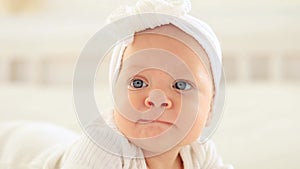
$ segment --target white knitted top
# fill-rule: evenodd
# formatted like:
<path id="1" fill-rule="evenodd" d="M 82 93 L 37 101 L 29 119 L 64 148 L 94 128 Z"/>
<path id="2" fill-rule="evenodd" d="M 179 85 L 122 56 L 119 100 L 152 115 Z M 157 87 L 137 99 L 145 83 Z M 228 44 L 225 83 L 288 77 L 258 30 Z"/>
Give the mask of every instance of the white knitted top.
<path id="1" fill-rule="evenodd" d="M 85 134 L 78 138 L 77 135 L 66 129 L 51 125 L 39 123 L 17 123 L 0 123 L 0 168 L 25 169 L 147 169 L 145 159 L 141 158 L 130 158 L 122 157 L 109 153 L 98 146 L 88 137 Z M 202 144 L 195 142 L 182 148 L 180 154 L 184 163 L 184 169 L 233 169 L 232 166 L 226 165 L 223 164 L 221 158 L 217 155 L 214 143 L 211 141 L 207 141 L 206 143 Z M 112 137 L 112 133 L 105 132 L 102 131 L 102 136 L 100 140 L 104 143 L 109 143 L 112 147 L 105 147 L 111 149 L 115 145 L 121 152 L 123 151 L 136 149 L 137 154 L 141 152 L 140 148 L 132 144 L 123 136 L 121 142 Z M 94 130 L 102 126 L 101 124 L 89 129 Z M 98 124 L 96 120 L 94 124 Z"/>
<path id="2" fill-rule="evenodd" d="M 87 136 L 83 136 L 71 146 L 69 148 L 64 154 L 61 161 L 61 167 L 64 169 L 147 169 L 145 159 L 141 158 L 134 158 L 122 157 L 108 152 L 99 146 Z M 191 144 L 186 146 L 181 149 L 180 154 L 184 164 L 184 169 L 233 169 L 233 167 L 229 165 L 224 165 L 220 157 L 217 155 L 214 143 L 210 140 L 205 143 L 201 144 L 197 141 Z M 114 137 L 112 133 L 106 132 L 107 131 L 99 128 L 106 126 L 100 124 L 95 121 L 89 129 L 101 131 L 102 132 L 88 132 L 91 133 L 97 133 L 97 136 L 92 134 L 92 138 L 96 138 L 97 142 L 102 141 L 101 145 L 109 145 L 108 149 L 113 149 L 114 146 L 118 147 L 120 150 L 120 152 L 128 150 L 136 149 L 137 154 L 141 152 L 141 149 L 136 146 L 128 141 L 125 136 L 122 141 L 116 140 L 121 138 Z M 113 130 L 117 130 L 114 124 L 113 120 L 112 113 L 106 113 L 110 115 L 107 122 L 108 122 L 109 126 L 113 128 Z M 115 144 L 120 144 L 122 145 L 113 145 Z"/>
<path id="3" fill-rule="evenodd" d="M 108 153 L 100 148 L 86 137 L 82 137 L 82 139 L 78 140 L 68 151 L 63 157 L 62 166 L 63 169 L 147 169 L 147 167 L 144 159 L 134 159 L 124 158 Z M 184 163 L 184 168 L 187 169 L 233 169 L 233 167 L 229 165 L 224 165 L 220 157 L 216 154 L 215 146 L 212 141 L 209 141 L 204 144 L 200 145 L 199 143 L 195 142 L 192 144 L 184 147 L 180 152 L 180 154 Z"/>

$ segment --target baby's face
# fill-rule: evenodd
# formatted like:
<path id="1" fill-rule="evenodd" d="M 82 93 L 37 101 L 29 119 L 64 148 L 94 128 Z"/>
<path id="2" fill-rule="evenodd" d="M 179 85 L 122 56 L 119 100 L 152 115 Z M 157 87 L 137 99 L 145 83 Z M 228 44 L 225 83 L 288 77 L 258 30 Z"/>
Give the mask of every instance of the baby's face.
<path id="1" fill-rule="evenodd" d="M 191 121 L 187 119 L 184 123 L 191 124 L 190 130 L 188 130 L 184 138 L 179 145 L 185 145 L 191 143 L 199 137 L 203 128 L 204 128 L 210 112 L 213 95 L 213 84 L 208 72 L 197 55 L 189 48 L 181 42 L 172 38 L 158 34 L 137 34 L 134 38 L 134 42 L 126 48 L 123 57 L 122 64 L 129 64 L 135 65 L 135 61 L 134 54 L 140 51 L 152 48 L 170 52 L 174 55 L 175 59 L 180 61 L 189 68 L 189 72 L 193 80 L 182 75 L 180 79 L 170 73 L 155 67 L 155 66 L 142 69 L 133 75 L 129 74 L 127 78 L 127 83 L 126 88 L 130 105 L 137 112 L 142 113 L 153 108 L 161 108 L 162 112 L 160 115 L 151 120 L 147 119 L 130 120 L 130 118 L 125 117 L 121 110 L 116 110 L 114 116 L 116 124 L 120 131 L 128 138 L 144 138 L 157 137 L 172 127 L 179 132 L 183 130 L 185 124 L 176 122 L 180 115 L 183 117 L 193 117 Z M 183 106 L 183 99 L 189 98 L 189 95 L 198 97 L 188 100 L 187 108 Z M 157 62 L 161 65 L 167 65 L 167 67 L 173 67 L 172 62 L 164 63 L 163 59 Z M 181 67 L 175 68 L 175 75 L 183 72 L 176 72 L 181 70 Z M 126 71 L 122 66 L 120 74 Z M 205 56 L 206 54 L 200 45 L 199 46 Z M 197 109 L 191 108 L 192 107 L 197 107 Z M 198 112 L 192 112 L 196 110 Z"/>

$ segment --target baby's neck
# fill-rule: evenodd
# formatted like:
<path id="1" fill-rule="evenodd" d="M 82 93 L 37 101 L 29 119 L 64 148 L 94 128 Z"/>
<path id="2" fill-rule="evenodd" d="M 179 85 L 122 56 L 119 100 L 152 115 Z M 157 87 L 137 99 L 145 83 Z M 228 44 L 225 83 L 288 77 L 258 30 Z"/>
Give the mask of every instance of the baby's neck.
<path id="1" fill-rule="evenodd" d="M 173 149 L 165 153 L 156 156 L 145 158 L 148 169 L 184 169 L 182 160 L 179 151 L 180 153 L 180 148 L 175 148 L 177 149 Z"/>

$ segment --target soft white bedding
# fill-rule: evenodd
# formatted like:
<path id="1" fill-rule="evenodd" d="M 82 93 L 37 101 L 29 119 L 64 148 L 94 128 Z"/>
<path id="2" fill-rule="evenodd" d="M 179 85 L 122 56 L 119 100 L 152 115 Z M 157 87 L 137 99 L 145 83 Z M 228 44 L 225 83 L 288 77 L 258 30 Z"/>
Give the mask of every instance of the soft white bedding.
<path id="1" fill-rule="evenodd" d="M 236 168 L 245 169 L 261 168 L 262 169 L 283 169 L 281 168 L 295 169 L 300 166 L 299 158 L 300 148 L 300 137 L 299 133 L 300 129 L 300 110 L 299 106 L 300 100 L 300 84 L 251 84 L 227 84 L 227 97 L 223 119 L 213 138 L 216 143 L 218 152 L 222 156 L 224 161 L 228 163 L 232 163 Z M 64 126 L 75 131 L 80 131 L 80 127 L 77 121 L 72 99 L 72 86 L 53 87 L 22 85 L 0 85 L 0 121 L 19 120 L 45 121 Z"/>

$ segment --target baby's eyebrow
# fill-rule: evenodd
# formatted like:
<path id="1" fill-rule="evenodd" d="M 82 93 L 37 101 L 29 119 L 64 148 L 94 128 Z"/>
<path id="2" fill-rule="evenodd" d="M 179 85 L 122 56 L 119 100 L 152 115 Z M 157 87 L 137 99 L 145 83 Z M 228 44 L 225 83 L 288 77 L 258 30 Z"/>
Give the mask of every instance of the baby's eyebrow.
<path id="1" fill-rule="evenodd" d="M 141 65 L 135 64 L 126 64 L 122 66 L 121 70 L 125 70 L 138 69 L 140 71 L 144 69 L 152 68 L 150 67 L 146 67 Z"/>
<path id="2" fill-rule="evenodd" d="M 199 82 L 203 82 L 206 81 L 204 82 L 211 80 L 211 78 L 208 74 L 202 73 L 193 74 L 191 73 L 190 75 L 186 75 L 188 74 L 183 72 L 178 71 L 178 72 L 175 77 L 176 77 L 176 79 L 188 80 L 195 83 Z"/>
<path id="3" fill-rule="evenodd" d="M 178 79 L 191 81 L 191 82 L 195 81 L 194 78 L 191 77 L 186 75 L 186 73 L 176 73 L 175 76 L 171 76 L 175 79 L 178 80 Z"/>

